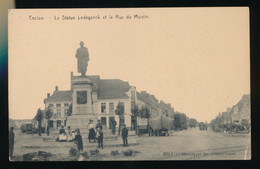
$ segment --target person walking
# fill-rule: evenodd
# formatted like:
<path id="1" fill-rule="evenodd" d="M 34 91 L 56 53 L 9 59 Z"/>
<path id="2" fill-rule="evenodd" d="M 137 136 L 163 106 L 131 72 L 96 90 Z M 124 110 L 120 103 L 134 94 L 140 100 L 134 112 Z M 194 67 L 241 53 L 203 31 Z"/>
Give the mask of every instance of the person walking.
<path id="1" fill-rule="evenodd" d="M 13 155 L 14 145 L 14 139 L 15 135 L 13 131 L 14 129 L 14 127 L 12 127 L 10 128 L 9 137 L 9 149 L 10 159 L 13 159 Z"/>
<path id="2" fill-rule="evenodd" d="M 94 142 L 96 142 L 96 133 L 94 129 L 93 121 L 94 120 L 90 119 L 88 124 L 89 136 L 88 134 L 89 144 L 91 141 L 91 139 L 94 139 Z"/>
<path id="3" fill-rule="evenodd" d="M 100 146 L 103 150 L 103 132 L 101 128 L 97 128 L 97 136 L 98 144 L 98 148 L 100 148 Z"/>
<path id="4" fill-rule="evenodd" d="M 77 143 L 77 147 L 79 152 L 83 151 L 83 144 L 82 137 L 80 133 L 80 130 L 78 129 L 76 130 L 77 134 L 75 137 L 75 140 L 74 138 L 76 145 Z"/>
<path id="5" fill-rule="evenodd" d="M 125 124 L 124 123 L 122 130 L 122 136 L 123 142 L 123 146 L 128 146 L 128 139 L 127 141 L 128 133 L 128 129 L 127 129 Z"/>

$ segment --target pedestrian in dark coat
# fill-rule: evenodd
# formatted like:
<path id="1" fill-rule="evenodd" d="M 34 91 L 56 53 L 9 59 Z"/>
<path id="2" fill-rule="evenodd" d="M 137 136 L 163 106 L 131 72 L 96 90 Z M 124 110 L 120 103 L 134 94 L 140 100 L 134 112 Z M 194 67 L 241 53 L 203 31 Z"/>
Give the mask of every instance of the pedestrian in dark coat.
<path id="1" fill-rule="evenodd" d="M 13 155 L 14 145 L 14 139 L 15 135 L 13 131 L 14 127 L 12 127 L 10 128 L 9 137 L 9 150 L 10 158 L 13 159 Z"/>
<path id="2" fill-rule="evenodd" d="M 103 132 L 101 128 L 97 128 L 97 136 L 98 144 L 98 148 L 100 148 L 100 146 L 103 150 Z"/>
<path id="3" fill-rule="evenodd" d="M 89 132 L 89 136 L 88 134 L 89 143 L 91 139 L 95 140 L 93 141 L 96 142 L 96 133 L 94 129 L 93 120 L 90 119 L 88 126 Z"/>
<path id="4" fill-rule="evenodd" d="M 128 133 L 128 128 L 127 130 L 125 123 L 122 129 L 122 136 L 123 142 L 123 146 L 128 146 L 128 139 L 127 141 Z"/>
<path id="5" fill-rule="evenodd" d="M 74 140 L 77 145 L 78 151 L 80 151 L 78 152 L 83 151 L 83 145 L 82 136 L 80 135 L 80 131 L 81 130 L 77 129 L 77 135 L 76 135 Z"/>

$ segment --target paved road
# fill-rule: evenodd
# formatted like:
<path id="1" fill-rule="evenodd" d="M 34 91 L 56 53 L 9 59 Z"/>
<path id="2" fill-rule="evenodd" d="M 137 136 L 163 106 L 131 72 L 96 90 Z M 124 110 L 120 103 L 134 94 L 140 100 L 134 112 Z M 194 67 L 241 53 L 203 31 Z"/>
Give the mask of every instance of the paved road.
<path id="1" fill-rule="evenodd" d="M 141 151 L 144 153 L 148 148 L 154 151 L 147 151 L 147 157 L 144 156 L 145 159 L 171 160 L 211 160 L 215 159 L 219 160 L 234 159 L 251 159 L 251 140 L 249 135 L 235 135 L 216 133 L 212 131 L 201 131 L 197 128 L 191 129 L 185 131 L 175 132 L 172 133 L 171 136 L 165 137 L 156 137 L 140 138 L 141 144 L 138 146 L 142 146 Z"/>
<path id="2" fill-rule="evenodd" d="M 172 132 L 168 137 L 160 136 L 150 136 L 145 135 L 140 137 L 134 136 L 131 138 L 135 138 L 138 143 L 136 146 L 124 147 L 105 148 L 100 150 L 102 157 L 93 160 L 214 160 L 230 160 L 238 159 L 242 160 L 251 158 L 251 142 L 250 135 L 236 135 L 216 133 L 211 131 L 199 131 L 197 127 L 194 129 L 189 129 L 185 131 Z M 15 141 L 15 148 L 14 155 L 18 156 L 24 153 L 29 152 L 37 151 L 38 150 L 26 149 L 22 149 L 20 145 L 30 142 L 30 141 L 39 142 L 39 145 L 42 139 L 37 136 L 33 136 L 23 135 L 17 133 Z M 56 149 L 42 149 L 45 151 L 49 151 L 55 152 L 60 155 L 61 159 L 58 158 L 54 160 L 66 160 L 68 153 L 67 149 L 58 148 Z M 111 150 L 117 150 L 121 152 L 127 149 L 131 149 L 137 152 L 133 156 L 125 157 L 122 153 L 117 156 L 111 156 L 110 154 Z M 96 145 L 92 147 L 95 149 Z M 87 159 L 92 160 L 94 159 Z"/>

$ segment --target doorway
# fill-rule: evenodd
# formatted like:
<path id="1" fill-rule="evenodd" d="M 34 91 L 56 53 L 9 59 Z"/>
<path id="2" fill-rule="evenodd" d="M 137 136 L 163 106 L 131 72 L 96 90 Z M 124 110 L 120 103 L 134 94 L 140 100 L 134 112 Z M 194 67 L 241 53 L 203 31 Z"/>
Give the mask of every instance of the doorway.
<path id="1" fill-rule="evenodd" d="M 114 117 L 109 117 L 109 129 L 112 129 L 112 122 L 115 121 L 115 117 L 113 116 Z"/>
<path id="2" fill-rule="evenodd" d="M 48 123 L 49 128 L 53 128 L 53 121 L 51 119 Z"/>
<path id="3" fill-rule="evenodd" d="M 107 124 L 106 117 L 101 117 L 101 122 L 102 126 L 107 126 Z"/>

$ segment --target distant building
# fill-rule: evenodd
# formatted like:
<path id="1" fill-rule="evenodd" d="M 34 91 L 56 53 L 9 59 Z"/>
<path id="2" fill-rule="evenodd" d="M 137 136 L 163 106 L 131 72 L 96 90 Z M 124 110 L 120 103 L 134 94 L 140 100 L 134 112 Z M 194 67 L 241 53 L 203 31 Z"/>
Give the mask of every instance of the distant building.
<path id="1" fill-rule="evenodd" d="M 20 128 L 22 124 L 27 124 L 31 123 L 31 119 L 18 119 L 20 120 L 16 119 L 15 120 L 13 119 L 9 119 L 9 126 L 12 127 L 10 126 L 17 128 L 15 129 L 19 129 Z"/>
<path id="2" fill-rule="evenodd" d="M 251 118 L 250 114 L 251 110 L 250 95 L 243 95 L 240 101 L 235 105 L 230 108 L 230 107 L 227 108 L 227 112 L 223 112 L 222 114 L 225 123 L 238 122 L 238 123 L 242 121 L 240 120 L 247 120 L 250 124 L 251 122 Z"/>
<path id="3" fill-rule="evenodd" d="M 153 118 L 157 117 L 161 115 L 166 115 L 170 117 L 172 117 L 175 113 L 174 108 L 171 107 L 171 104 L 167 103 L 163 102 L 165 101 L 160 100 L 160 103 L 158 100 L 155 96 L 150 94 L 145 91 L 143 91 L 139 92 L 141 93 L 137 92 L 137 97 L 138 101 L 143 103 L 144 104 L 149 108 L 150 108 L 151 114 L 151 118 Z"/>

